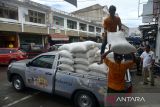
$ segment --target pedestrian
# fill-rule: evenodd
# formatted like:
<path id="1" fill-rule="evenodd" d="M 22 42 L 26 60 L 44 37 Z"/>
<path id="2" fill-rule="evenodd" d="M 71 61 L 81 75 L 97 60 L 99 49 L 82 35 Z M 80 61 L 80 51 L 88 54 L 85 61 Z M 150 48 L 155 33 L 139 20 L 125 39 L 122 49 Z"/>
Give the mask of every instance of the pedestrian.
<path id="1" fill-rule="evenodd" d="M 109 46 L 109 50 L 105 53 L 102 56 L 102 58 L 105 64 L 109 67 L 108 78 L 108 93 L 123 93 L 127 92 L 125 90 L 125 74 L 127 70 L 128 69 L 133 66 L 135 62 L 135 57 L 133 52 L 132 54 L 132 60 L 130 61 L 126 61 L 122 62 L 123 58 L 123 55 L 122 55 L 115 53 L 114 54 L 114 61 L 112 61 L 108 58 L 106 56 L 111 52 L 110 49 L 110 44 Z"/>
<path id="2" fill-rule="evenodd" d="M 10 48 L 14 48 L 14 47 L 13 43 L 10 42 L 8 46 Z"/>
<path id="3" fill-rule="evenodd" d="M 143 42 L 140 44 L 138 49 L 137 50 L 138 54 L 141 55 L 145 50 L 146 45 L 145 41 L 141 41 Z"/>
<path id="4" fill-rule="evenodd" d="M 118 27 L 120 31 L 121 29 L 121 21 L 120 17 L 116 16 L 115 17 L 116 7 L 112 5 L 109 7 L 109 12 L 110 14 L 108 18 L 107 16 L 107 18 L 103 20 L 103 24 L 102 24 L 104 28 L 104 33 L 103 37 L 104 35 L 102 42 L 101 51 L 101 55 L 104 53 L 106 45 L 107 45 L 107 32 L 117 32 L 117 27 Z M 103 62 L 101 58 L 100 64 L 101 63 Z"/>
<path id="5" fill-rule="evenodd" d="M 147 75 L 149 72 L 149 77 L 151 81 L 151 84 L 149 85 L 154 86 L 154 79 L 153 72 L 153 68 L 155 61 L 155 59 L 154 52 L 150 50 L 150 46 L 148 45 L 147 44 L 145 50 L 141 55 L 141 57 L 140 55 L 142 62 L 143 60 L 143 68 L 142 72 L 143 76 L 143 83 L 144 85 L 148 84 L 147 79 Z"/>

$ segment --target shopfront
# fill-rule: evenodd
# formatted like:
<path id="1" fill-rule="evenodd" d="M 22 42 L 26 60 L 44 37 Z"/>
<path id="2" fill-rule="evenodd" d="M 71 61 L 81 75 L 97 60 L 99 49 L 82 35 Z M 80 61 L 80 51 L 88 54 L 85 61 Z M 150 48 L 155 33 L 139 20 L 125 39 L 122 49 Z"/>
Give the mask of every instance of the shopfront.
<path id="1" fill-rule="evenodd" d="M 10 32 L 0 31 L 0 48 L 18 48 L 18 36 L 16 35 L 19 35 L 15 32 Z"/>
<path id="2" fill-rule="evenodd" d="M 69 37 L 65 35 L 57 33 L 53 34 L 52 33 L 49 37 L 49 42 L 50 46 L 57 44 L 64 44 L 69 42 Z"/>
<path id="3" fill-rule="evenodd" d="M 156 38 L 158 26 L 157 24 L 152 24 L 150 25 L 145 25 L 139 26 L 139 28 L 142 33 L 142 40 L 145 44 L 146 45 L 150 45 L 152 50 L 154 51 L 156 47 Z"/>
<path id="4" fill-rule="evenodd" d="M 48 35 L 39 34 L 27 33 L 19 33 L 19 45 L 22 50 L 26 51 L 29 57 L 30 58 L 31 58 L 43 52 L 46 52 L 46 48 L 48 44 Z"/>

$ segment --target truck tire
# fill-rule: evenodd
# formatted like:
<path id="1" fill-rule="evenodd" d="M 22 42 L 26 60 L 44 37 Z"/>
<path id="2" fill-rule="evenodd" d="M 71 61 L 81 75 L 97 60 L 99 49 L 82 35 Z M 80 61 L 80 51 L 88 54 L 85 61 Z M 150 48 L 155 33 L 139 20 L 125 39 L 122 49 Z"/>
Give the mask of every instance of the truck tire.
<path id="1" fill-rule="evenodd" d="M 74 103 L 75 107 L 99 107 L 97 105 L 97 101 L 95 97 L 93 96 L 94 95 L 89 92 L 83 91 L 79 91 L 81 92 L 77 92 L 74 97 Z"/>
<path id="2" fill-rule="evenodd" d="M 23 91 L 25 87 L 23 79 L 18 75 L 14 75 L 12 78 L 12 84 L 13 88 L 17 91 Z"/>

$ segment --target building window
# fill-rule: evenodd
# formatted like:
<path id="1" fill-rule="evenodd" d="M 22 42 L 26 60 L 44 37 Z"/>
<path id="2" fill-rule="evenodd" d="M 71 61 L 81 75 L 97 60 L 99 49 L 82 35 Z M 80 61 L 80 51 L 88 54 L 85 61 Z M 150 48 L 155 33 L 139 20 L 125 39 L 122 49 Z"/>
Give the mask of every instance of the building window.
<path id="1" fill-rule="evenodd" d="M 44 24 L 45 24 L 45 14 L 43 13 L 31 10 L 30 11 L 29 9 L 28 14 L 26 17 L 26 21 L 35 23 Z"/>
<path id="2" fill-rule="evenodd" d="M 1 3 L 0 4 L 0 17 L 3 18 L 11 19 L 18 20 L 18 7 L 15 7 L 7 4 Z"/>
<path id="3" fill-rule="evenodd" d="M 80 23 L 79 26 L 79 30 L 86 31 L 87 31 L 87 25 L 82 23 Z"/>
<path id="4" fill-rule="evenodd" d="M 53 16 L 53 24 L 55 25 L 64 26 L 64 18 L 59 17 L 57 16 Z"/>
<path id="5" fill-rule="evenodd" d="M 97 27 L 96 28 L 96 32 L 101 33 L 101 28 Z"/>
<path id="6" fill-rule="evenodd" d="M 77 29 L 77 22 L 75 21 L 67 20 L 67 28 L 73 29 Z"/>
<path id="7" fill-rule="evenodd" d="M 95 31 L 95 27 L 94 26 L 90 26 L 89 24 L 89 32 L 94 32 Z"/>

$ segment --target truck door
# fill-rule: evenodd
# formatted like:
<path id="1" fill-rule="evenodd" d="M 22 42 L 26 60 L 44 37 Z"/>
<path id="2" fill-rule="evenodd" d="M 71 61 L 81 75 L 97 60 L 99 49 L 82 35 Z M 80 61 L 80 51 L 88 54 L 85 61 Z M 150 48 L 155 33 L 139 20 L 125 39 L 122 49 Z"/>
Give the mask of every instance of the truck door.
<path id="1" fill-rule="evenodd" d="M 38 57 L 29 63 L 29 64 L 26 70 L 26 78 L 27 86 L 33 88 L 43 91 L 51 93 L 52 92 L 53 84 L 53 77 L 55 73 L 54 73 L 56 69 L 54 67 L 56 66 L 53 66 L 56 61 L 55 60 L 55 55 L 43 55 L 39 57 Z"/>

